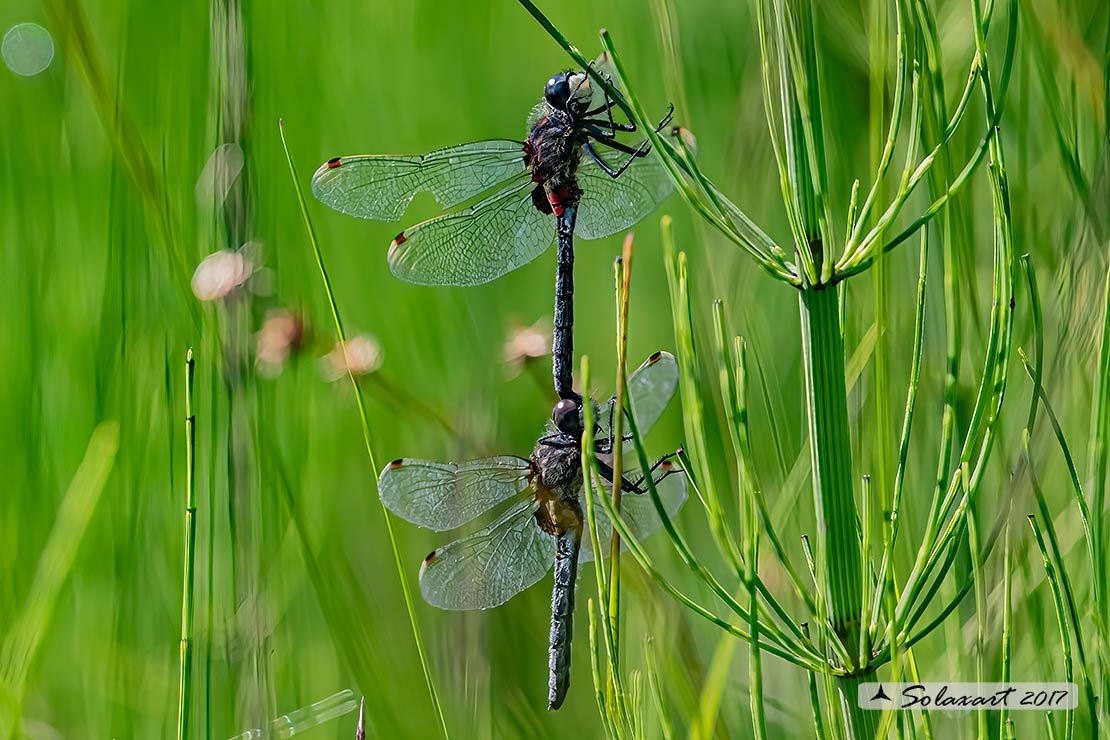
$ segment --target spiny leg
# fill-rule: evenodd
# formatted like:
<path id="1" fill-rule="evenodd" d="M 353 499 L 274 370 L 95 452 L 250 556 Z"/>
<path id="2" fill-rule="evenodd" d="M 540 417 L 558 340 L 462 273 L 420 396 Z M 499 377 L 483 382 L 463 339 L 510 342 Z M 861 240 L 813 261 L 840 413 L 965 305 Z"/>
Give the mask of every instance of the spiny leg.
<path id="1" fill-rule="evenodd" d="M 627 124 L 617 123 L 600 119 L 580 118 L 579 123 L 585 126 L 587 125 L 599 130 L 596 135 L 611 139 L 615 135 L 614 131 L 629 132 L 634 132 L 638 128 L 633 124 Z"/>
<path id="2" fill-rule="evenodd" d="M 582 147 L 589 157 L 610 177 L 616 179 L 627 169 L 636 158 L 647 156 L 649 144 L 645 141 L 637 150 L 611 139 L 592 137 L 598 142 L 616 150 L 629 154 L 628 158 L 617 170 L 610 167 L 597 153 L 589 141 L 583 142 Z"/>
<path id="3" fill-rule="evenodd" d="M 675 458 L 680 454 L 680 450 L 663 456 L 649 467 L 649 474 L 653 474 L 662 465 Z M 665 478 L 682 470 L 676 467 L 672 467 L 664 472 L 658 479 L 653 478 L 654 483 L 657 485 L 662 482 Z M 640 488 L 646 479 L 646 476 L 641 476 L 635 483 L 629 484 L 638 489 L 636 493 L 644 493 L 644 490 Z"/>
<path id="4" fill-rule="evenodd" d="M 650 149 L 650 143 L 646 140 L 635 148 L 617 141 L 613 132 L 607 132 L 603 131 L 592 124 L 587 124 L 583 127 L 589 137 L 600 143 L 630 156 L 618 169 L 614 169 L 601 160 L 588 141 L 584 143 L 583 147 L 589 156 L 612 178 L 617 178 L 628 168 L 637 157 L 645 157 Z M 668 112 L 659 123 L 655 129 L 657 133 L 670 122 L 673 115 L 673 104 L 668 107 Z"/>

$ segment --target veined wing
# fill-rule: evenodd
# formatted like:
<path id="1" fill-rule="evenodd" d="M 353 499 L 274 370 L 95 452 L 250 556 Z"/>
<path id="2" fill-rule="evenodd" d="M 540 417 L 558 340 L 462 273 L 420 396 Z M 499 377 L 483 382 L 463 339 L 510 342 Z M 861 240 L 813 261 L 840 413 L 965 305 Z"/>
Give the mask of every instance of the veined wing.
<path id="1" fill-rule="evenodd" d="M 662 164 L 653 152 L 646 157 L 638 158 L 616 179 L 609 177 L 589 156 L 583 156 L 577 175 L 583 193 L 578 211 L 575 234 L 585 239 L 597 239 L 625 230 L 651 213 L 673 190 L 673 186 Z M 594 149 L 611 169 L 618 169 L 630 156 L 595 143 Z M 593 68 L 618 88 L 608 53 L 602 53 L 594 62 Z M 601 106 L 606 102 L 605 89 L 591 80 L 593 109 Z"/>
<path id="2" fill-rule="evenodd" d="M 538 527 L 533 515 L 539 504 L 532 500 L 525 500 L 511 507 L 489 527 L 451 543 L 429 554 L 422 565 L 419 578 L 422 593 L 427 602 L 442 609 L 457 610 L 485 609 L 495 607 L 542 579 L 553 565 L 556 547 L 555 539 Z"/>
<path id="3" fill-rule="evenodd" d="M 658 156 L 652 151 L 644 157 L 638 157 L 618 178 L 612 178 L 587 156 L 583 156 L 577 172 L 577 179 L 582 191 L 574 234 L 586 239 L 598 239 L 627 229 L 651 213 L 673 190 L 673 185 Z M 628 155 L 595 143 L 593 147 L 603 161 L 614 170 L 619 169 L 627 159 Z"/>
<path id="4" fill-rule="evenodd" d="M 522 142 L 506 140 L 486 140 L 449 147 L 426 154 L 409 156 L 367 155 L 334 158 L 320 167 L 312 177 L 312 191 L 316 198 L 330 207 L 352 216 L 394 222 L 400 218 L 417 192 L 430 192 L 445 210 L 481 194 L 526 170 Z"/>
<path id="5" fill-rule="evenodd" d="M 662 523 L 645 482 L 640 485 L 645 491 L 641 494 L 625 492 L 621 495 L 620 515 L 640 542 L 661 527 Z M 681 508 L 687 499 L 687 485 L 685 473 L 672 462 L 664 462 L 653 474 L 658 495 L 668 516 L 673 517 Z M 609 556 L 609 545 L 612 522 L 598 498 L 599 490 L 596 484 L 594 489 L 595 518 L 603 550 L 603 558 Z M 594 558 L 592 539 L 584 534 L 579 562 L 588 562 Z M 638 466 L 633 470 L 625 471 L 624 479 L 634 481 L 639 477 Z M 604 481 L 599 493 L 611 499 L 611 486 Z M 622 540 L 622 549 L 628 548 Z M 585 501 L 581 502 L 585 513 Z"/>
<path id="6" fill-rule="evenodd" d="M 391 271 L 397 277 L 413 284 L 471 286 L 489 282 L 533 260 L 546 250 L 556 235 L 552 217 L 537 210 L 531 192 L 536 186 L 527 173 L 522 173 L 501 190 L 469 208 L 428 220 L 398 235 L 390 246 L 388 257 Z"/>
<path id="7" fill-rule="evenodd" d="M 378 487 L 381 500 L 389 510 L 406 520 L 420 526 L 439 531 L 457 528 L 526 489 L 529 484 L 530 462 L 510 455 L 469 461 L 460 464 L 440 463 L 409 459 L 398 459 L 386 466 L 379 478 Z"/>
<path id="8" fill-rule="evenodd" d="M 641 436 L 646 434 L 663 413 L 672 398 L 678 382 L 678 368 L 674 356 L 667 352 L 660 351 L 653 354 L 646 360 L 629 376 L 627 388 L 630 405 L 634 412 L 638 430 Z M 603 439 L 609 435 L 610 410 L 615 404 L 615 397 L 603 406 L 598 420 L 600 428 L 597 439 Z"/>

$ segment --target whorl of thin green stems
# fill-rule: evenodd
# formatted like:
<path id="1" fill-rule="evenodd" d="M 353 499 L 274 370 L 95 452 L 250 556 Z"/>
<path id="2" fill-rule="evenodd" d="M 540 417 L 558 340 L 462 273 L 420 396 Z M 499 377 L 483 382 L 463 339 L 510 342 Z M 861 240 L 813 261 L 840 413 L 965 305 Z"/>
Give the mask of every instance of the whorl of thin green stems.
<path id="1" fill-rule="evenodd" d="M 900 438 L 894 484 L 888 516 L 888 525 L 884 529 L 885 538 L 882 558 L 876 585 L 876 591 L 872 599 L 872 607 L 870 621 L 872 630 L 878 622 L 878 615 L 884 593 L 893 593 L 893 574 L 890 570 L 899 528 L 899 516 L 909 449 L 910 437 L 920 379 L 920 373 L 923 350 L 926 291 L 928 272 L 928 245 L 927 230 L 922 230 L 919 263 L 919 274 L 912 355 L 905 410 Z"/>
<path id="2" fill-rule="evenodd" d="M 927 580 L 943 575 L 951 562 L 951 557 L 945 557 L 940 568 L 936 567 L 945 553 L 966 530 L 965 512 L 970 501 L 975 495 L 991 450 L 1007 379 L 1007 363 L 1012 335 L 1013 312 L 1010 308 L 1013 286 L 1014 262 L 1008 188 L 1000 138 L 995 130 L 990 142 L 993 161 L 989 171 L 995 218 L 994 283 L 989 337 L 982 376 L 970 422 L 959 455 L 960 470 L 970 471 L 962 476 L 954 475 L 944 499 L 933 508 L 926 526 L 926 531 L 912 571 L 897 605 L 891 627 L 896 624 L 911 628 L 903 622 L 912 604 L 921 594 Z M 991 80 L 984 47 L 978 51 L 988 120 L 993 120 L 997 113 L 991 106 L 997 98 L 990 93 Z M 983 29 L 978 28 L 977 42 L 985 44 Z M 982 13 L 976 13 L 977 26 L 984 23 Z M 957 488 L 956 481 L 962 477 L 964 482 Z M 964 494 L 957 505 L 958 494 L 962 490 Z M 887 640 L 893 635 L 891 628 L 887 633 Z M 948 525 L 942 529 L 942 523 L 948 520 Z"/>
<path id="3" fill-rule="evenodd" d="M 670 216 L 664 216 L 661 220 L 665 262 L 671 301 L 676 343 L 676 357 L 679 369 L 679 387 L 682 400 L 686 450 L 694 462 L 704 496 L 704 501 L 716 544 L 738 575 L 743 571 L 742 558 L 734 540 L 730 534 L 709 467 L 710 452 L 706 436 L 703 403 L 698 386 L 696 349 L 694 343 L 692 314 L 686 274 L 686 253 L 676 253 Z"/>
<path id="4" fill-rule="evenodd" d="M 698 450 L 707 450 L 701 406 L 701 399 L 696 380 L 697 357 L 692 338 L 692 320 L 685 266 L 685 253 L 675 254 L 669 218 L 663 217 L 664 246 L 672 298 L 680 373 L 680 388 L 682 392 L 687 445 L 694 453 L 694 466 L 691 470 L 691 485 L 696 480 L 705 480 L 711 475 L 706 463 L 707 453 L 698 454 Z M 742 578 L 745 571 L 744 558 L 735 544 L 736 539 L 730 532 L 720 503 L 713 488 L 709 488 L 704 495 L 699 495 L 713 525 L 714 539 L 738 575 Z M 759 613 L 771 619 L 768 608 L 792 634 L 796 643 L 807 643 L 790 617 L 760 581 L 757 585 L 763 598 Z M 727 375 L 733 364 L 731 360 L 724 359 L 719 372 Z M 738 442 L 746 437 L 746 425 L 738 430 L 744 437 L 737 437 Z M 812 645 L 806 645 L 806 649 L 812 650 Z M 750 450 L 744 453 L 750 458 Z M 760 509 L 765 512 L 765 505 Z M 688 455 L 684 461 L 689 462 Z"/>
<path id="5" fill-rule="evenodd" d="M 601 31 L 601 41 L 611 59 L 619 90 L 608 84 L 590 67 L 591 77 L 611 94 L 621 110 L 642 129 L 680 193 L 689 205 L 727 238 L 746 250 L 767 274 L 794 285 L 802 285 L 799 270 L 807 275 L 807 283 L 831 282 L 862 271 L 875 259 L 878 250 L 892 250 L 931 220 L 968 181 L 984 157 L 1001 114 L 1001 104 L 994 107 L 986 131 L 946 190 L 891 240 L 882 238 L 965 118 L 968 103 L 982 68 L 982 54 L 972 59 L 964 89 L 939 142 L 920 161 L 907 161 L 899 188 L 873 227 L 863 236 L 860 226 L 868 221 L 872 205 L 858 210 L 842 253 L 833 265 L 816 267 L 809 252 L 811 238 L 820 237 L 823 261 L 837 247 L 830 230 L 823 158 L 823 142 L 819 118 L 819 61 L 813 53 L 811 7 L 803 0 L 800 7 L 785 8 L 785 0 L 774 0 L 777 21 L 772 29 L 763 12 L 759 14 L 765 97 L 769 108 L 768 117 L 782 177 L 789 180 L 792 165 L 797 179 L 790 180 L 806 187 L 789 186 L 784 193 L 802 267 L 787 263 L 782 249 L 706 177 L 681 144 L 654 131 L 654 124 L 629 83 L 609 32 Z M 914 68 L 920 61 L 908 44 L 905 18 L 911 11 L 900 1 L 897 16 L 899 24 L 895 106 L 883 150 L 892 152 L 901 134 L 903 108 L 907 94 L 911 97 L 912 114 L 909 153 L 916 151 L 920 115 Z M 798 123 L 795 154 L 783 155 L 770 111 L 774 103 L 775 73 L 780 74 L 778 87 L 783 121 L 789 125 L 794 115 Z M 518 0 L 580 67 L 588 68 L 589 62 L 530 0 Z M 996 101 L 1003 99 L 1013 56 L 1016 26 L 1011 22 L 1002 83 Z M 816 231 L 804 227 L 800 220 L 801 202 L 809 202 Z M 887 155 L 869 191 L 874 191 L 890 163 Z M 779 60 L 774 65 L 767 62 L 771 53 Z M 981 22 L 989 25 L 989 14 Z"/>
<path id="6" fill-rule="evenodd" d="M 407 579 L 392 521 L 392 515 L 379 499 L 394 559 L 406 606 L 407 613 L 430 698 L 444 737 L 448 738 L 449 734 L 446 721 L 431 672 L 416 615 L 411 587 Z M 337 338 L 345 359 L 347 350 L 346 337 L 332 286 L 307 208 L 294 161 L 286 143 L 282 122 L 278 120 L 279 133 L 299 207 L 332 316 Z M 355 396 L 365 448 L 375 487 L 378 479 L 378 471 L 373 452 L 369 422 L 361 387 L 350 363 L 345 361 L 344 365 Z"/>
<path id="7" fill-rule="evenodd" d="M 810 613 L 816 613 L 813 597 L 790 560 L 772 521 L 762 489 L 757 479 L 748 434 L 746 401 L 746 364 L 743 371 L 738 363 L 733 361 L 729 353 L 725 315 L 723 303 L 718 299 L 713 306 L 718 372 L 726 419 L 740 480 L 750 488 L 760 519 L 762 530 L 766 535 L 777 558 L 790 578 L 796 595 L 805 603 Z M 735 337 L 735 357 L 747 356 L 743 338 Z"/>
<path id="8" fill-rule="evenodd" d="M 664 531 L 685 565 L 727 606 L 744 621 L 750 621 L 749 613 L 712 575 L 696 558 L 685 541 L 678 532 L 659 498 L 652 476 L 648 474 L 650 467 L 633 416 L 629 415 L 628 422 L 641 470 Z M 748 642 L 752 641 L 751 634 L 716 616 L 710 610 L 695 602 L 675 587 L 658 569 L 631 532 L 621 515 L 612 508 L 612 502 L 604 497 L 600 497 L 603 506 L 628 547 L 630 553 L 645 571 L 663 590 L 695 613 L 735 636 Z M 796 642 L 770 625 L 764 624 L 764 633 L 759 637 L 761 649 L 810 670 L 826 670 L 821 657 L 801 644 Z"/>

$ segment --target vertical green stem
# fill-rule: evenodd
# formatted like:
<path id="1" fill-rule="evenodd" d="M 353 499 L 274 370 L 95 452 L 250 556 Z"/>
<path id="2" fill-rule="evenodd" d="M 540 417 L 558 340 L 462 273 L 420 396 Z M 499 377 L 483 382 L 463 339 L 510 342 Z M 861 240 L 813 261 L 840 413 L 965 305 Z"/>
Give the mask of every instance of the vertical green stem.
<path id="1" fill-rule="evenodd" d="M 836 289 L 826 286 L 812 286 L 800 292 L 800 310 L 815 511 L 817 515 L 817 570 L 822 579 L 831 626 L 843 644 L 850 659 L 859 655 L 859 626 L 862 606 L 860 536 L 851 481 L 851 447 L 848 421 L 843 339 L 839 319 Z M 858 706 L 854 678 L 837 679 L 846 733 L 849 738 L 873 738 L 877 727 L 877 713 L 861 710 Z"/>
<path id="2" fill-rule="evenodd" d="M 178 739 L 183 740 L 189 735 L 191 688 L 194 587 L 195 525 L 196 506 L 195 501 L 195 416 L 193 412 L 193 393 L 194 367 L 193 350 L 189 348 L 186 356 L 185 397 L 186 489 L 183 596 L 182 601 L 182 622 L 180 642 L 180 662 L 178 716 Z"/>
<path id="3" fill-rule="evenodd" d="M 622 489 L 620 484 L 623 474 L 623 458 L 624 410 L 626 394 L 626 356 L 629 296 L 633 240 L 630 232 L 625 240 L 621 258 L 616 264 L 617 296 L 617 361 L 616 406 L 617 412 L 613 418 L 612 438 L 617 441 L 614 445 L 612 458 L 613 476 L 612 499 L 615 511 L 620 511 Z M 624 698 L 619 679 L 619 626 L 620 536 L 614 526 L 611 537 L 608 606 L 609 629 L 612 636 L 613 652 L 610 663 L 610 685 L 616 693 L 615 699 L 623 714 Z"/>

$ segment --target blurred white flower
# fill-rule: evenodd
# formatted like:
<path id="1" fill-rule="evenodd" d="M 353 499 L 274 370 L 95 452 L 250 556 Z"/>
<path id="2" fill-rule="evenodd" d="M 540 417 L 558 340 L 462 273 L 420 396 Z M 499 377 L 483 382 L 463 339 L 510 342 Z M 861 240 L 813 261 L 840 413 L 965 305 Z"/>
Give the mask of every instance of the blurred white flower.
<path id="1" fill-rule="evenodd" d="M 254 268 L 253 263 L 238 250 L 221 250 L 206 257 L 195 270 L 191 283 L 193 291 L 197 298 L 203 301 L 211 301 L 225 297 L 242 285 L 250 278 Z"/>
<path id="2" fill-rule="evenodd" d="M 510 328 L 509 335 L 504 346 L 504 359 L 509 367 L 509 378 L 515 377 L 530 359 L 542 357 L 551 353 L 552 341 L 552 331 L 549 319 L 542 318 L 530 326 L 515 325 Z"/>
<path id="3" fill-rule="evenodd" d="M 304 343 L 306 335 L 306 326 L 301 317 L 286 309 L 281 308 L 270 310 L 257 336 L 256 362 L 260 372 L 271 377 L 280 374 L 285 363 L 291 355 L 299 351 Z"/>
<path id="4" fill-rule="evenodd" d="M 323 358 L 322 368 L 325 376 L 329 381 L 335 381 L 343 377 L 349 372 L 355 375 L 363 375 L 372 373 L 380 367 L 382 360 L 381 346 L 371 335 L 363 334 L 349 340 L 345 344 L 337 342 L 335 348 Z"/>

